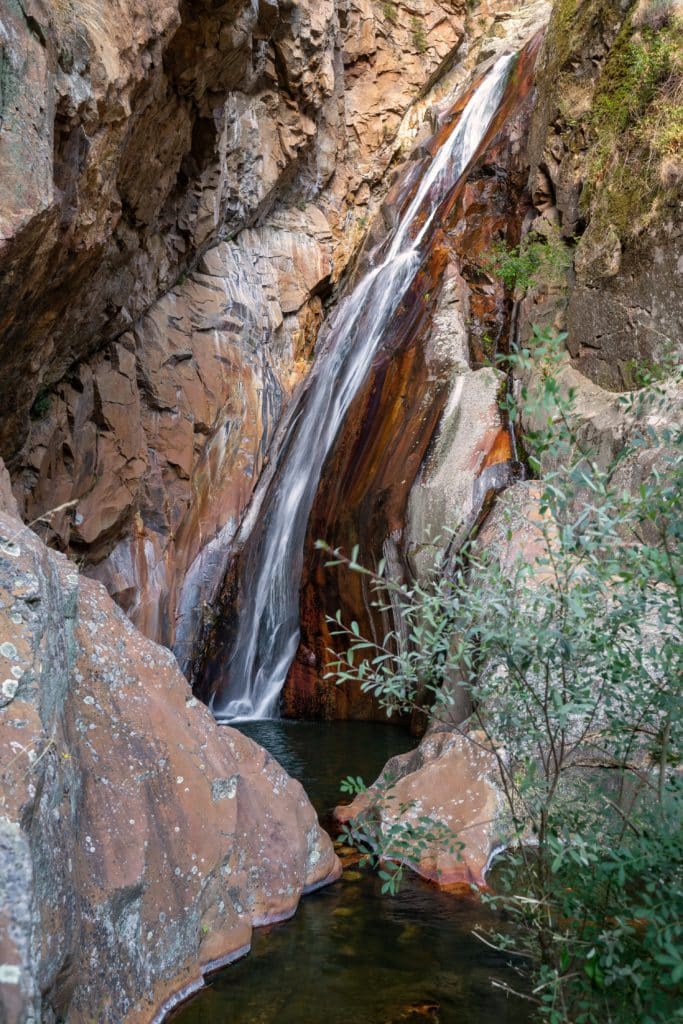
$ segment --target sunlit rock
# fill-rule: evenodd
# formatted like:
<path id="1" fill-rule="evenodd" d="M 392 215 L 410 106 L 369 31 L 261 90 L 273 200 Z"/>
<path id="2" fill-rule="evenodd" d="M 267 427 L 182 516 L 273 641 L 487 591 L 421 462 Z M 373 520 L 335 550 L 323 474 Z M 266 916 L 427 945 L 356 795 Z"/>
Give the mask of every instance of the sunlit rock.
<path id="1" fill-rule="evenodd" d="M 428 734 L 416 750 L 393 758 L 386 765 L 379 779 L 349 805 L 335 808 L 335 817 L 341 824 L 367 817 L 371 834 L 377 829 L 380 850 L 387 831 L 406 826 L 439 832 L 439 840 L 426 838 L 424 848 L 419 848 L 419 835 L 410 849 L 399 858 L 420 875 L 444 888 L 465 883 L 483 886 L 488 863 L 497 844 L 497 823 L 502 799 L 496 786 L 497 768 L 494 755 L 482 741 L 482 734 L 441 731 Z M 392 850 L 390 841 L 384 851 L 390 859 Z"/>

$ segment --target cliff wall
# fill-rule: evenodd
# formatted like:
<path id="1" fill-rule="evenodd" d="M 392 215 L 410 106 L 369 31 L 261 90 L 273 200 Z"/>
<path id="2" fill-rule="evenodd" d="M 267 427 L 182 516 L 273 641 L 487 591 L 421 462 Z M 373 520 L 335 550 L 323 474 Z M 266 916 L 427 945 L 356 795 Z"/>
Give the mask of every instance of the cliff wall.
<path id="1" fill-rule="evenodd" d="M 139 627 L 183 656 L 197 627 L 197 616 L 263 465 L 275 425 L 296 383 L 305 375 L 329 293 L 364 234 L 367 217 L 387 190 L 391 165 L 429 114 L 419 102 L 428 85 L 470 49 L 461 0 L 426 0 L 419 8 L 364 0 L 277 4 L 277 0 L 215 4 L 158 0 L 142 15 L 132 0 L 107 13 L 86 2 L 31 4 L 10 3 L 1 23 L 5 79 L 0 171 L 7 185 L 2 205 L 0 308 L 3 416 L 0 447 L 9 464 L 22 514 L 30 522 L 68 501 L 76 504 L 40 523 L 43 536 L 102 582 Z"/>
<path id="2" fill-rule="evenodd" d="M 561 0 L 555 3 L 537 65 L 535 101 L 528 124 L 527 173 L 521 239 L 495 230 L 489 236 L 491 282 L 504 280 L 500 267 L 507 258 L 507 296 L 516 313 L 509 325 L 511 342 L 530 343 L 534 324 L 566 332 L 566 353 L 557 378 L 562 391 L 574 390 L 577 435 L 605 466 L 621 452 L 634 425 L 622 399 L 646 381 L 659 382 L 668 401 L 657 412 L 657 424 L 675 432 L 681 423 L 680 375 L 683 314 L 681 229 L 683 208 L 682 122 L 683 74 L 683 11 L 679 3 L 623 3 L 618 0 Z M 519 557 L 534 561 L 543 514 L 538 481 L 506 480 L 504 492 L 495 495 L 482 522 L 469 519 L 477 491 L 466 453 L 478 454 L 467 440 L 486 425 L 476 402 L 459 400 L 472 377 L 472 365 L 456 371 L 451 398 L 410 493 L 407 523 L 397 537 L 414 573 L 424 581 L 434 560 L 432 539 L 461 524 L 479 529 L 478 542 L 499 553 L 504 566 Z M 457 821 L 467 840 L 461 864 L 443 859 L 440 885 L 480 877 L 496 841 L 494 772 L 482 757 L 481 738 L 470 731 L 468 703 L 458 700 L 452 712 L 457 729 L 433 723 L 416 754 L 390 764 L 392 784 L 388 801 L 382 778 L 364 801 L 376 799 L 386 828 L 411 820 L 410 810 L 397 815 L 393 808 L 409 793 L 439 821 Z M 618 485 L 635 492 L 666 464 L 666 451 L 658 452 L 663 465 L 645 451 L 622 465 Z M 434 851 L 428 851 L 415 863 L 419 873 L 434 879 Z M 515 260 L 532 245 L 535 256 L 522 275 Z"/>

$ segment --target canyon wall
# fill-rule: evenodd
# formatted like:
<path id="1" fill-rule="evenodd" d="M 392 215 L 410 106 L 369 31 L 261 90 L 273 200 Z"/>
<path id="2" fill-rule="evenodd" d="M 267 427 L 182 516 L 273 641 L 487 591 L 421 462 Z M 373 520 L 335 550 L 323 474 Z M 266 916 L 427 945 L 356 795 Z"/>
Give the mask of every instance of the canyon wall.
<path id="1" fill-rule="evenodd" d="M 653 35 L 648 3 L 556 3 L 534 71 L 534 92 L 519 113 L 503 110 L 503 128 L 473 168 L 443 227 L 450 263 L 440 282 L 426 281 L 415 303 L 433 303 L 410 328 L 409 341 L 418 351 L 402 377 L 400 337 L 386 369 L 380 361 L 359 399 L 325 471 L 311 521 L 302 595 L 302 644 L 284 695 L 290 713 L 374 715 L 377 709 L 368 697 L 320 680 L 335 645 L 324 619 L 341 607 L 343 621 L 358 621 L 365 636 L 382 637 L 396 616 L 370 614 L 372 595 L 367 577 L 324 566 L 325 556 L 312 547 L 319 536 L 348 552 L 358 543 L 360 563 L 373 567 L 383 558 L 396 579 L 426 579 L 436 551 L 445 547 L 447 531 L 456 530 L 449 550 L 482 525 L 498 494 L 522 475 L 500 406 L 505 376 L 484 363 L 512 343 L 527 343 L 536 324 L 567 332 L 567 352 L 561 383 L 576 390 L 583 435 L 607 457 L 617 452 L 628 426 L 611 394 L 635 386 L 642 375 L 666 377 L 680 363 L 683 307 L 681 300 L 681 203 L 683 179 L 677 124 L 681 75 L 681 24 L 672 10 Z M 540 265 L 527 281 L 506 281 L 498 268 L 506 253 L 514 255 L 533 239 Z M 525 91 L 516 82 L 511 92 L 522 105 Z M 420 390 L 425 374 L 431 380 L 429 397 Z M 617 139 L 612 118 L 621 119 L 622 131 Z M 645 86 L 633 69 L 647 68 Z"/>
<path id="2" fill-rule="evenodd" d="M 120 3 L 114 15 L 86 1 L 50 5 L 34 0 L 25 7 L 10 2 L 2 23 L 4 74 L 2 172 L 7 185 L 2 213 L 3 266 L 2 305 L 3 358 L 7 369 L 2 400 L 13 395 L 13 414 L 2 422 L 2 455 L 13 457 L 28 428 L 27 413 L 36 395 L 61 380 L 71 364 L 128 328 L 216 238 L 230 238 L 290 192 L 293 203 L 317 192 L 336 175 L 336 218 L 345 217 L 345 197 L 384 169 L 377 152 L 412 97 L 451 54 L 464 34 L 458 7 L 434 0 L 422 14 L 417 47 L 407 19 L 396 24 L 367 2 L 336 7 L 334 3 L 225 2 L 216 4 L 159 0 L 141 10 L 133 0 Z M 337 167 L 340 152 L 350 157 L 345 172 Z"/>
<path id="3" fill-rule="evenodd" d="M 0 173 L 8 184 L 2 206 L 0 308 L 3 420 L 0 447 L 9 464 L 23 517 L 32 522 L 60 504 L 74 503 L 38 524 L 46 541 L 75 557 L 82 569 L 100 580 L 145 634 L 174 648 L 187 668 L 204 603 L 224 568 L 224 555 L 266 457 L 274 426 L 307 368 L 326 298 L 364 234 L 366 217 L 386 191 L 389 170 L 405 142 L 397 133 L 406 112 L 433 79 L 453 64 L 465 37 L 465 12 L 460 0 L 427 0 L 416 13 L 405 6 L 360 0 L 318 3 L 158 1 L 142 16 L 130 0 L 113 17 L 86 2 L 48 6 L 34 0 L 28 9 L 10 4 L 0 36 L 9 76 L 0 149 Z M 23 171 L 30 150 L 31 176 Z"/>
<path id="4" fill-rule="evenodd" d="M 438 224 L 428 243 L 428 254 L 403 309 L 398 312 L 366 383 L 359 390 L 323 472 L 311 518 L 304 562 L 301 644 L 284 692 L 284 708 L 295 716 L 384 717 L 373 699 L 323 679 L 335 645 L 326 618 L 341 610 L 344 622 L 357 621 L 364 635 L 382 636 L 393 618 L 370 613 L 374 597 L 368 577 L 349 572 L 346 567 L 326 568 L 327 554 L 314 548 L 318 538 L 348 553 L 357 545 L 360 564 L 372 567 L 385 558 L 395 578 L 408 579 L 409 559 L 416 559 L 428 525 L 440 532 L 458 520 L 430 504 L 435 491 L 420 474 L 426 455 L 440 434 L 448 434 L 449 460 L 446 485 L 450 499 L 458 492 L 463 519 L 486 498 L 488 470 L 496 466 L 500 481 L 506 480 L 512 451 L 497 403 L 505 376 L 485 365 L 507 338 L 511 308 L 503 287 L 486 272 L 486 254 L 497 239 L 518 240 L 524 215 L 526 174 L 525 140 L 530 117 L 534 67 L 540 41 L 540 35 L 525 50 L 512 74 L 498 112 L 469 171 L 439 212 Z M 396 220 L 398 209 L 421 167 L 422 149 L 415 164 L 409 164 L 385 202 L 377 229 Z M 456 420 L 460 420 L 463 433 L 453 438 Z M 421 539 L 406 546 L 408 535 Z M 438 133 L 431 144 L 440 145 Z"/>
<path id="5" fill-rule="evenodd" d="M 248 950 L 252 927 L 293 914 L 301 893 L 337 877 L 337 859 L 303 792 L 264 751 L 231 729 L 219 729 L 189 689 L 169 649 L 191 671 L 213 596 L 291 396 L 307 375 L 319 329 L 347 274 L 358 274 L 457 109 L 443 101 L 457 87 L 463 95 L 498 53 L 525 44 L 548 14 L 544 4 L 482 3 L 469 13 L 461 0 L 425 0 L 419 5 L 351 0 L 225 0 L 122 0 L 110 7 L 85 0 L 6 0 L 0 13 L 0 359 L 0 449 L 12 472 L 0 475 L 0 1014 L 10 1024 L 33 1020 L 146 1024 L 201 983 L 203 974 Z M 626 430 L 614 394 L 636 384 L 642 372 L 667 372 L 683 328 L 680 141 L 671 108 L 680 87 L 680 29 L 658 24 L 660 50 L 648 56 L 646 88 L 631 96 L 628 55 L 647 46 L 648 3 L 559 0 L 539 56 L 530 50 L 488 141 L 444 214 L 419 289 L 357 400 L 325 470 L 309 529 L 302 593 L 302 643 L 284 694 L 289 714 L 376 717 L 374 702 L 322 680 L 330 639 L 324 615 L 337 610 L 378 631 L 362 582 L 325 571 L 314 540 L 353 547 L 369 565 L 384 557 L 397 577 L 428 572 L 432 538 L 450 526 L 480 527 L 482 544 L 504 546 L 511 509 L 517 549 L 533 546 L 539 491 L 519 475 L 499 401 L 503 377 L 486 362 L 538 322 L 568 331 L 564 380 L 576 388 L 587 435 L 612 453 Z M 489 759 L 475 735 L 432 728 L 418 751 L 391 764 L 400 803 L 415 801 L 470 834 L 464 862 L 425 855 L 418 869 L 440 884 L 481 881 L 495 838 L 496 793 Z M 488 256 L 497 241 L 513 247 L 529 234 L 565 249 L 560 277 L 513 291 L 493 273 Z M 390 826 L 397 817 L 387 804 L 379 812 Z"/>
<path id="6" fill-rule="evenodd" d="M 531 344 L 534 324 L 566 333 L 566 351 L 557 376 L 561 390 L 575 394 L 575 430 L 600 464 L 606 465 L 620 453 L 636 424 L 621 398 L 646 380 L 659 382 L 667 400 L 653 419 L 659 428 L 678 431 L 681 421 L 680 365 L 683 330 L 682 272 L 683 174 L 680 94 L 683 80 L 683 11 L 680 5 L 563 0 L 555 4 L 537 65 L 535 101 L 528 124 L 527 177 L 521 236 L 538 247 L 539 263 L 534 274 L 507 287 L 507 298 L 514 306 L 510 340 Z M 438 820 L 457 823 L 465 841 L 462 861 L 427 850 L 415 859 L 415 870 L 442 885 L 481 879 L 497 840 L 495 771 L 468 719 L 467 701 L 456 702 L 453 725 L 433 721 L 416 754 L 389 763 L 390 785 L 382 778 L 350 809 L 339 809 L 341 820 L 371 805 L 385 829 L 415 822 L 414 809 L 394 810 L 409 797 Z M 539 482 L 508 479 L 481 522 L 471 521 L 471 478 L 460 473 L 467 452 L 477 455 L 476 433 L 486 431 L 487 417 L 472 396 L 462 406 L 455 390 L 410 493 L 407 522 L 399 537 L 414 574 L 426 582 L 435 549 L 427 540 L 463 523 L 478 530 L 478 542 L 511 567 L 516 557 L 531 563 L 538 554 L 543 515 Z M 662 466 L 645 450 L 624 464 L 615 478 L 619 486 L 634 492 Z M 513 235 L 507 239 L 507 251 L 518 254 Z M 553 470 L 552 461 L 546 456 L 543 469 Z M 459 382 L 465 390 L 471 368 Z M 520 426 L 534 429 L 531 419 Z"/>
<path id="7" fill-rule="evenodd" d="M 247 951 L 252 927 L 291 915 L 302 893 L 337 877 L 337 860 L 304 794 L 259 747 L 230 730 L 219 730 L 188 688 L 171 653 L 146 639 L 132 623 L 191 662 L 204 612 L 292 391 L 306 375 L 325 306 L 390 185 L 393 168 L 433 116 L 430 105 L 448 75 L 464 74 L 455 56 L 477 62 L 472 43 L 482 24 L 466 38 L 464 4 L 426 0 L 417 14 L 401 3 L 169 2 L 121 2 L 112 10 L 87 2 L 7 1 L 0 14 L 1 88 L 0 333 L 2 419 L 0 441 L 13 480 L 0 471 L 0 654 L 5 678 L 0 689 L 1 809 L 0 1011 L 6 1021 L 151 1022 L 178 997 L 201 985 L 204 973 Z M 500 24 L 494 3 L 478 15 L 485 27 Z"/>
<path id="8" fill-rule="evenodd" d="M 6 1021 L 158 1021 L 164 1004 L 200 985 L 203 973 L 246 951 L 252 927 L 291 915 L 301 893 L 336 877 L 337 861 L 303 793 L 259 747 L 229 730 L 219 730 L 189 690 L 171 653 L 146 640 L 108 598 L 98 578 L 145 633 L 180 651 L 195 640 L 206 588 L 221 575 L 221 560 L 264 463 L 274 428 L 297 382 L 305 375 L 326 299 L 364 233 L 366 213 L 384 194 L 402 117 L 427 83 L 452 62 L 464 35 L 464 4 L 433 1 L 412 18 L 403 4 L 239 2 L 123 2 L 108 10 L 85 1 L 9 3 L 0 12 L 2 59 L 0 170 L 4 187 L 0 216 L 0 333 L 2 422 L 0 444 L 11 468 L 14 497 L 2 470 L 0 654 L 4 664 L 0 704 L 2 775 L 0 1010 Z M 53 545 L 79 563 L 47 548 L 17 517 L 18 511 Z"/>

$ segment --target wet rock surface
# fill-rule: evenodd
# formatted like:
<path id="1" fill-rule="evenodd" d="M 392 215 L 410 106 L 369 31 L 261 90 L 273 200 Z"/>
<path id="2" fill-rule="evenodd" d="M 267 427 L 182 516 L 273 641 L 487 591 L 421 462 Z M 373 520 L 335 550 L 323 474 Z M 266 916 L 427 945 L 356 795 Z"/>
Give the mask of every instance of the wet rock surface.
<path id="1" fill-rule="evenodd" d="M 210 585 L 260 473 L 274 425 L 306 362 L 303 356 L 319 318 L 319 301 L 308 297 L 330 275 L 329 229 L 323 216 L 314 207 L 310 213 L 296 211 L 272 228 L 242 232 L 239 243 L 225 242 L 207 251 L 189 277 L 159 301 L 136 326 L 89 361 L 78 364 L 52 393 L 44 415 L 31 421 L 31 439 L 16 477 L 28 521 L 65 502 L 69 508 L 49 516 L 41 528 L 45 539 L 81 560 L 145 634 L 185 655 L 197 630 L 198 612 L 211 596 Z"/>
<path id="2" fill-rule="evenodd" d="M 260 746 L 233 730 L 216 726 L 207 710 L 192 695 L 172 655 L 138 633 L 97 582 L 82 578 L 67 557 L 50 551 L 14 517 L 0 513 L 0 860 L 0 1016 L 10 1024 L 42 1019 L 115 1024 L 157 1021 L 160 1007 L 178 993 L 200 986 L 203 972 L 248 949 L 252 927 L 292 915 L 302 892 L 335 878 L 339 867 L 331 845 L 303 791 Z"/>
<path id="3" fill-rule="evenodd" d="M 390 618 L 370 611 L 374 598 L 366 578 L 344 568 L 325 568 L 326 555 L 314 548 L 319 539 L 348 553 L 358 544 L 358 562 L 371 568 L 384 558 L 394 579 L 406 579 L 430 538 L 470 521 L 499 485 L 490 472 L 511 462 L 511 445 L 498 405 L 503 376 L 482 365 L 507 334 L 511 308 L 503 286 L 487 269 L 487 257 L 496 238 L 516 239 L 527 203 L 525 138 L 531 112 L 534 63 L 540 39 L 537 33 L 515 70 L 499 110 L 470 169 L 445 202 L 427 242 L 425 257 L 404 305 L 396 315 L 368 379 L 355 398 L 325 466 L 309 523 L 301 598 L 301 643 L 283 692 L 283 711 L 291 717 L 385 717 L 374 700 L 353 684 L 336 685 L 326 675 L 336 642 L 326 618 L 341 610 L 343 621 L 357 621 L 364 636 L 383 636 L 392 625 Z M 444 111 L 442 127 L 402 170 L 370 232 L 357 273 L 381 250 L 388 224 L 395 223 L 422 169 L 424 147 L 435 149 L 443 140 L 469 94 L 467 90 L 454 110 Z"/>

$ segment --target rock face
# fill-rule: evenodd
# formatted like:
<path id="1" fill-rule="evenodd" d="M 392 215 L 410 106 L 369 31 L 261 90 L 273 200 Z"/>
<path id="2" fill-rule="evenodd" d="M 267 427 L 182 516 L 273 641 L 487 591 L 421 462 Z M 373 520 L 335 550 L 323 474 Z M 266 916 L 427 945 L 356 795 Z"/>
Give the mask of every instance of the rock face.
<path id="1" fill-rule="evenodd" d="M 675 92 L 683 71 L 680 5 L 672 4 L 657 31 L 659 48 L 671 54 L 657 77 L 651 74 L 645 89 L 639 77 L 628 78 L 628 67 L 647 60 L 652 45 L 645 21 L 639 13 L 650 5 L 625 4 L 614 0 L 591 0 L 587 4 L 556 3 L 539 69 L 539 99 L 530 131 L 530 185 L 535 206 L 573 247 L 573 265 L 565 297 L 568 346 L 576 368 L 601 386 L 618 392 L 635 386 L 641 371 L 651 372 L 680 361 L 683 320 L 680 292 L 683 269 L 683 166 L 680 160 L 681 132 L 660 130 L 677 118 Z"/>
<path id="2" fill-rule="evenodd" d="M 235 1 L 214 4 L 157 0 L 141 17 L 133 0 L 125 0 L 115 20 L 79 0 L 67 9 L 34 0 L 26 17 L 12 5 L 0 32 L 11 87 L 0 146 L 0 171 L 9 185 L 3 200 L 0 348 L 4 369 L 0 398 L 8 410 L 0 428 L 0 450 L 9 457 L 23 516 L 30 520 L 67 501 L 78 505 L 48 521 L 44 536 L 102 582 L 149 637 L 174 646 L 184 664 L 189 664 L 200 609 L 224 571 L 223 555 L 259 474 L 275 424 L 293 387 L 307 369 L 329 281 L 339 277 L 364 232 L 365 217 L 387 190 L 387 172 L 398 150 L 420 127 L 419 116 L 398 141 L 395 134 L 406 110 L 428 83 L 451 62 L 465 34 L 461 0 L 426 0 L 418 13 L 404 3 Z M 34 154 L 28 180 L 23 172 L 26 152 Z"/>
<path id="3" fill-rule="evenodd" d="M 557 374 L 561 389 L 574 391 L 577 434 L 604 466 L 618 454 L 635 423 L 614 392 L 634 387 L 637 369 L 665 377 L 681 333 L 681 290 L 680 176 L 671 172 L 654 182 L 650 175 L 665 168 L 653 137 L 648 157 L 641 145 L 652 109 L 640 110 L 639 135 L 625 126 L 602 163 L 596 188 L 596 156 L 601 137 L 600 105 L 620 73 L 619 59 L 625 48 L 644 45 L 635 5 L 599 0 L 579 4 L 570 0 L 556 4 L 538 65 L 536 102 L 529 131 L 530 199 L 524 229 L 544 239 L 556 232 L 560 248 L 566 243 L 568 269 L 549 285 L 534 281 L 524 292 L 516 291 L 515 337 L 527 342 L 536 323 L 567 331 L 567 354 Z M 484 753 L 467 742 L 468 725 L 463 716 L 459 731 L 429 732 L 416 753 L 387 766 L 384 774 L 397 776 L 395 802 L 383 776 L 366 797 L 339 812 L 343 819 L 370 809 L 385 829 L 426 811 L 440 821 L 457 821 L 465 844 L 463 868 L 473 862 L 481 868 L 496 839 L 495 771 L 476 771 Z M 430 449 L 409 499 L 412 530 L 427 524 L 438 532 L 453 511 L 467 512 L 469 497 L 464 470 L 463 432 L 486 435 L 486 403 L 467 401 L 464 420 L 444 415 L 436 443 Z M 496 499 L 477 536 L 477 544 L 497 552 L 503 566 L 511 570 L 517 558 L 531 564 L 546 548 L 540 533 L 542 483 L 517 482 Z M 646 448 L 621 463 L 614 485 L 634 490 L 651 478 L 658 465 Z M 649 425 L 659 429 L 680 420 L 680 392 L 672 382 L 661 385 L 669 400 L 666 414 L 659 407 Z M 414 863 L 414 869 L 432 879 L 443 848 Z M 429 559 L 415 546 L 412 568 L 424 577 Z M 438 884 L 447 881 L 453 866 L 446 857 Z M 660 85 L 664 115 L 671 85 Z M 484 370 L 460 377 L 463 389 Z M 480 812 L 487 802 L 493 811 L 488 825 Z M 413 800 L 413 808 L 396 811 L 402 802 Z M 538 571 L 534 582 L 544 585 L 543 571 Z M 521 425 L 526 430 L 539 426 L 528 420 Z M 680 81 L 680 61 L 671 74 Z M 543 470 L 554 469 L 546 456 Z M 471 851 L 470 825 L 476 837 Z"/>
<path id="4" fill-rule="evenodd" d="M 356 397 L 324 469 L 309 524 L 301 599 L 301 644 L 283 693 L 284 712 L 295 717 L 384 717 L 373 700 L 348 683 L 340 687 L 324 678 L 335 642 L 326 619 L 341 609 L 344 622 L 357 621 L 364 636 L 383 636 L 396 623 L 370 611 L 374 596 L 365 577 L 340 569 L 325 569 L 326 556 L 314 548 L 318 538 L 349 553 L 358 544 L 360 564 L 371 567 L 384 558 L 395 578 L 405 578 L 431 530 L 432 537 L 479 514 L 489 494 L 508 480 L 512 449 L 497 403 L 504 376 L 481 365 L 506 335 L 510 311 L 503 286 L 486 271 L 487 256 L 495 238 L 516 238 L 525 206 L 522 196 L 526 180 L 524 140 L 530 116 L 534 64 L 541 36 L 536 36 L 520 59 L 498 113 L 469 172 L 444 205 L 410 298 L 396 317 L 365 385 Z M 439 132 L 402 171 L 370 233 L 364 259 L 370 260 L 415 182 L 425 148 L 439 146 Z M 459 104 L 447 112 L 442 133 L 469 96 L 467 91 Z"/>
<path id="5" fill-rule="evenodd" d="M 366 218 L 387 191 L 389 167 L 434 114 L 423 88 L 450 67 L 464 37 L 465 20 L 458 3 L 429 0 L 419 15 L 400 4 L 294 5 L 231 3 L 211 8 L 166 4 L 132 30 L 133 8 L 118 25 L 78 4 L 67 18 L 37 5 L 30 25 L 18 14 L 6 32 L 13 76 L 23 106 L 9 118 L 0 143 L 8 182 L 3 286 L 7 297 L 0 338 L 13 415 L 3 419 L 15 490 L 25 520 L 36 520 L 47 542 L 72 555 L 86 573 L 98 578 L 146 635 L 173 648 L 186 671 L 193 664 L 202 617 L 224 572 L 229 545 L 267 457 L 270 440 L 293 387 L 306 373 L 327 293 L 364 233 Z M 520 13 L 484 2 L 467 32 L 467 65 L 529 35 L 542 3 Z M 17 163 L 41 95 L 45 97 L 36 185 L 26 192 Z M 502 290 L 483 287 L 474 303 L 482 337 Z M 41 82 L 30 80 L 16 55 L 25 43 L 35 49 Z M 492 202 L 493 191 L 483 178 L 466 204 Z M 119 51 L 125 31 L 131 32 L 141 50 Z M 453 84 L 454 69 L 432 92 L 435 97 Z"/>
<path id="6" fill-rule="evenodd" d="M 207 710 L 194 699 L 171 654 L 140 635 L 97 582 L 80 577 L 72 561 L 49 550 L 15 518 L 0 513 L 0 840 L 0 1017 L 9 1024 L 42 1020 L 115 1024 L 152 1022 L 175 995 L 201 986 L 202 973 L 248 950 L 252 927 L 292 915 L 301 893 L 335 878 L 339 868 L 332 847 L 302 789 L 260 747 L 233 730 L 217 728 Z"/>
<path id="7" fill-rule="evenodd" d="M 200 0 L 154 0 L 141 14 L 137 0 L 124 0 L 114 16 L 83 0 L 52 6 L 33 0 L 28 11 L 13 2 L 2 19 L 2 42 L 7 82 L 0 167 L 6 184 L 2 210 L 3 275 L 0 287 L 2 354 L 7 370 L 2 401 L 12 392 L 16 411 L 2 422 L 2 454 L 13 455 L 26 429 L 28 410 L 40 389 L 60 381 L 69 366 L 127 328 L 162 293 L 171 288 L 196 253 L 250 224 L 283 199 L 292 204 L 316 196 L 335 175 L 327 203 L 340 230 L 362 184 L 368 199 L 391 158 L 391 137 L 411 99 L 461 43 L 464 22 L 460 6 L 447 0 L 428 0 L 418 18 L 400 3 L 385 9 L 366 0 L 350 4 L 237 0 L 208 5 Z"/>
<path id="8" fill-rule="evenodd" d="M 31 421 L 31 447 L 18 478 L 24 492 L 25 517 L 30 521 L 58 504 L 71 503 L 67 510 L 49 516 L 43 528 L 46 539 L 90 565 L 89 574 L 102 581 L 134 623 L 149 636 L 183 654 L 204 600 L 213 560 L 224 554 L 259 474 L 275 422 L 296 378 L 319 318 L 320 301 L 308 298 L 330 274 L 329 233 L 324 217 L 313 208 L 310 213 L 296 211 L 276 227 L 242 232 L 239 243 L 228 241 L 208 250 L 193 273 L 160 301 L 129 331 L 93 358 L 74 367 L 66 380 L 54 389 L 45 416 Z"/>

